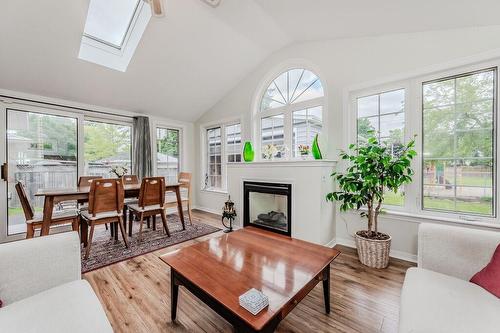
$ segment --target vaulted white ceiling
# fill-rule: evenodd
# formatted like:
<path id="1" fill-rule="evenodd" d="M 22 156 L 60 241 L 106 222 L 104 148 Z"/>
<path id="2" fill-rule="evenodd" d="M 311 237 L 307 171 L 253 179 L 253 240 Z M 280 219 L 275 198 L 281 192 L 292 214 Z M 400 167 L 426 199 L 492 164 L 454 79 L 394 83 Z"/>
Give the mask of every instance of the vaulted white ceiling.
<path id="1" fill-rule="evenodd" d="M 365 0 L 342 1 L 334 0 L 225 0 L 215 9 L 198 0 L 166 0 L 166 17 L 152 18 L 125 73 L 120 72 L 78 59 L 79 46 L 88 8 L 88 0 L 61 1 L 57 0 L 32 1 L 4 0 L 0 5 L 0 88 L 65 99 L 113 108 L 146 113 L 182 120 L 193 121 L 218 101 L 248 73 L 273 52 L 293 42 L 455 28 L 499 24 L 500 2 L 491 0 L 447 0 L 433 1 L 385 0 L 381 1 Z"/>

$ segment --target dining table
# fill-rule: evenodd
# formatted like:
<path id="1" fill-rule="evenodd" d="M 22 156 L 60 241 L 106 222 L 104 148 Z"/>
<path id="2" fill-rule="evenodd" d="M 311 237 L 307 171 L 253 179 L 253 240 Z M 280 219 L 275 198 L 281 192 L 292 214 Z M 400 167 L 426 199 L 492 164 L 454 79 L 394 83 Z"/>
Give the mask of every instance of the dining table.
<path id="1" fill-rule="evenodd" d="M 90 189 L 90 186 L 78 186 L 80 187 L 65 188 L 39 189 L 35 194 L 35 196 L 44 197 L 43 220 L 41 232 L 41 236 L 48 235 L 55 205 L 62 202 L 71 201 L 88 202 Z M 181 183 L 168 183 L 165 187 L 165 192 L 174 192 L 176 196 L 178 212 L 182 225 L 184 231 L 185 228 L 185 223 L 182 205 L 182 201 L 180 191 Z M 139 182 L 138 184 L 127 184 L 123 185 L 124 189 L 125 198 L 138 198 L 141 186 Z M 81 238 L 86 238 L 84 234 Z"/>

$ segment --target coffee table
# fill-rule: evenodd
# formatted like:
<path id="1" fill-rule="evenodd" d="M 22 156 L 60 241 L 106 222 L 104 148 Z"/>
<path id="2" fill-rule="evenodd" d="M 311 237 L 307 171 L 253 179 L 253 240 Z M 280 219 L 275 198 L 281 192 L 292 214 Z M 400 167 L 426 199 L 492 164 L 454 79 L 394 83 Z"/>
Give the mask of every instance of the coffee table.
<path id="1" fill-rule="evenodd" d="M 326 313 L 330 313 L 330 263 L 341 253 L 336 250 L 252 227 L 242 229 L 183 248 L 171 252 L 160 257 L 171 269 L 171 315 L 172 321 L 176 320 L 179 285 L 184 287 L 233 325 L 237 332 L 273 332 L 280 322 L 319 282 L 323 282 L 325 309 Z M 269 297 L 269 306 L 255 316 L 239 305 L 239 296 L 254 287 Z"/>

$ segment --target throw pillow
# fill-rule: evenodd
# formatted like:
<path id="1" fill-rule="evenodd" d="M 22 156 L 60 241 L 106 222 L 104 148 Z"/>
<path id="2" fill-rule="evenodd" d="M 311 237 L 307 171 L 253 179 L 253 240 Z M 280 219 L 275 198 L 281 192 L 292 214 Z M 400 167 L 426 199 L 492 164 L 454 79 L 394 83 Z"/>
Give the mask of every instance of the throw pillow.
<path id="1" fill-rule="evenodd" d="M 500 243 L 496 249 L 489 264 L 471 278 L 470 282 L 475 283 L 499 298 L 500 298 Z"/>

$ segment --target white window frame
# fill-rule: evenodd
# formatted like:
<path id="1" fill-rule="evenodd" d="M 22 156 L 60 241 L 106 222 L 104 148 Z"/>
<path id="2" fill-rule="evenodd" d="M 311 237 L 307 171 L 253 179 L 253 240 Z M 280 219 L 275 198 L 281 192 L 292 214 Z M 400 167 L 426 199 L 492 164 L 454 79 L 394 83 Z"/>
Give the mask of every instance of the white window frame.
<path id="1" fill-rule="evenodd" d="M 240 124 L 242 147 L 242 152 L 245 139 L 245 131 L 242 119 L 238 117 L 224 120 L 217 122 L 212 122 L 204 124 L 200 126 L 200 151 L 201 155 L 200 180 L 200 191 L 223 193 L 227 193 L 227 165 L 232 164 L 243 163 L 243 153 L 242 156 L 242 162 L 233 162 L 229 163 L 227 162 L 226 147 L 226 127 L 238 124 Z M 208 164 L 207 137 L 207 130 L 218 127 L 221 128 L 221 188 L 205 187 L 205 177 L 207 173 Z"/>
<path id="2" fill-rule="evenodd" d="M 358 89 L 349 89 L 346 95 L 348 102 L 346 106 L 348 110 L 347 124 L 348 130 L 345 137 L 345 144 L 357 142 L 357 109 L 355 101 L 357 97 L 367 96 L 390 90 L 405 88 L 405 138 L 407 143 L 416 134 L 416 146 L 417 156 L 412 165 L 415 172 L 412 183 L 405 185 L 405 199 L 404 206 L 386 206 L 387 214 L 447 221 L 452 222 L 483 225 L 500 224 L 499 207 L 500 190 L 498 184 L 499 160 L 500 156 L 498 147 L 499 135 L 497 115 L 499 94 L 498 87 L 500 80 L 500 59 L 456 66 L 451 66 L 429 72 L 424 72 L 419 75 L 410 76 L 406 79 L 373 85 Z M 422 165 L 423 161 L 422 152 L 423 103 L 422 85 L 426 82 L 497 67 L 496 88 L 496 102 L 494 116 L 494 131 L 495 135 L 493 139 L 495 143 L 493 176 L 494 180 L 494 210 L 496 215 L 492 217 L 466 213 L 445 212 L 423 209 L 422 200 L 423 196 L 422 177 Z"/>
<path id="3" fill-rule="evenodd" d="M 293 112 L 315 107 L 322 106 L 322 133 L 328 133 L 327 86 L 319 71 L 309 65 L 305 65 L 297 63 L 289 66 L 282 67 L 278 70 L 274 71 L 263 80 L 258 90 L 254 100 L 252 120 L 253 126 L 253 141 L 256 154 L 255 158 L 259 161 L 267 161 L 262 158 L 262 133 L 261 122 L 262 118 L 283 114 L 284 116 L 284 144 L 287 149 L 284 158 L 277 158 L 276 161 L 297 161 L 302 160 L 300 156 L 293 157 L 293 140 L 292 136 L 293 118 Z M 323 89 L 323 96 L 308 100 L 282 106 L 265 110 L 261 110 L 261 101 L 267 89 L 277 77 L 284 73 L 294 69 L 304 69 L 310 71 L 318 77 Z"/>
<path id="4" fill-rule="evenodd" d="M 151 8 L 148 4 L 141 0 L 139 2 L 124 38 L 123 42 L 120 48 L 115 47 L 104 41 L 101 41 L 94 37 L 82 33 L 82 38 L 78 58 L 84 60 L 100 65 L 120 71 L 125 72 L 132 57 L 152 16 Z"/>

